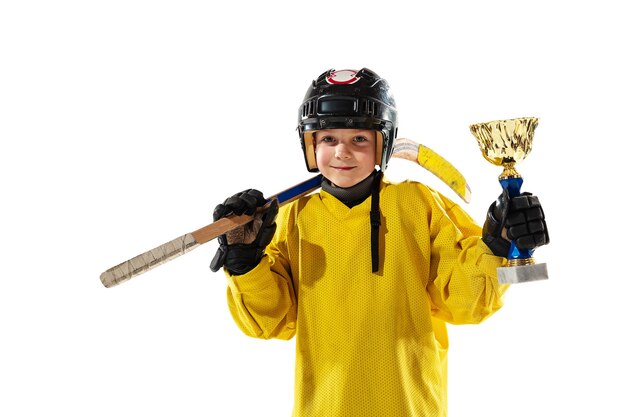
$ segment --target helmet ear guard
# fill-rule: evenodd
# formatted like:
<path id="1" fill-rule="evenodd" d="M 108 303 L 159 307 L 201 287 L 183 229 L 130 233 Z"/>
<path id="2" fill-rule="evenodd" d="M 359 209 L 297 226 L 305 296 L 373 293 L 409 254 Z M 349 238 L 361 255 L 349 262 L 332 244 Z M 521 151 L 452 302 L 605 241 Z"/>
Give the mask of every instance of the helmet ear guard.
<path id="1" fill-rule="evenodd" d="M 307 169 L 311 172 L 317 172 L 318 170 L 316 161 L 315 148 L 315 140 L 314 135 L 315 131 L 308 131 L 303 134 L 303 144 L 305 155 L 305 161 L 307 165 Z"/>
<path id="2" fill-rule="evenodd" d="M 376 131 L 376 163 L 384 172 L 392 152 L 393 145 L 397 132 L 397 114 L 393 97 L 386 81 L 366 67 L 359 71 L 349 70 L 336 71 L 332 69 L 321 74 L 310 86 L 300 107 L 298 117 L 298 130 L 307 168 L 311 172 L 318 172 L 315 156 L 314 132 L 323 129 L 363 129 Z"/>

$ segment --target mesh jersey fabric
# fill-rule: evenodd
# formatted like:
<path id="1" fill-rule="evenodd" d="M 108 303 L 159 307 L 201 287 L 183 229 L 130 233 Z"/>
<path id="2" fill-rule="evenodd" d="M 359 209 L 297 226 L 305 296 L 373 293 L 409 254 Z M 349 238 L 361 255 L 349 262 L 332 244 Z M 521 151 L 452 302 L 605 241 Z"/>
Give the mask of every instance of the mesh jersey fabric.
<path id="1" fill-rule="evenodd" d="M 246 275 L 228 276 L 228 305 L 234 320 L 244 333 L 252 337 L 289 339 L 296 335 L 296 377 L 293 417 L 421 416 L 442 417 L 447 416 L 447 323 L 464 324 L 481 322 L 501 307 L 503 294 L 508 286 L 497 283 L 496 268 L 503 265 L 504 259 L 493 255 L 480 238 L 481 228 L 456 204 L 423 184 L 409 181 L 393 185 L 385 179 L 381 185 L 380 269 L 376 274 L 371 272 L 369 223 L 370 197 L 351 209 L 325 191 L 302 198 L 282 208 L 277 219 L 278 229 L 260 264 Z"/>

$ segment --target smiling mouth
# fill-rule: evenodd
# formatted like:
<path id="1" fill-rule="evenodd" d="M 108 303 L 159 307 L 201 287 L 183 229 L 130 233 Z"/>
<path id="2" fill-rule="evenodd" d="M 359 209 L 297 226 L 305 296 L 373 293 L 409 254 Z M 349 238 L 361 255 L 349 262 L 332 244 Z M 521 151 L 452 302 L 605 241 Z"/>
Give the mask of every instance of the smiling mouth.
<path id="1" fill-rule="evenodd" d="M 332 166 L 333 169 L 335 169 L 343 171 L 348 171 L 353 169 L 357 167 L 344 167 Z"/>

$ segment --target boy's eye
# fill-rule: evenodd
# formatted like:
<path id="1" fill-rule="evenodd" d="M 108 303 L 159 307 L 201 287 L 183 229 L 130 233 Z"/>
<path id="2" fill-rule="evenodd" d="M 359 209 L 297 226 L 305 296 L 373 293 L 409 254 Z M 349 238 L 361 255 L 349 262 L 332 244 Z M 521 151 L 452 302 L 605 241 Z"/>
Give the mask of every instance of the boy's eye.
<path id="1" fill-rule="evenodd" d="M 330 136 L 325 136 L 323 137 L 322 137 L 320 141 L 323 142 L 324 142 L 328 143 L 333 142 L 334 138 Z"/>
<path id="2" fill-rule="evenodd" d="M 353 139 L 356 142 L 366 142 L 368 139 L 366 137 L 362 136 L 358 136 Z"/>

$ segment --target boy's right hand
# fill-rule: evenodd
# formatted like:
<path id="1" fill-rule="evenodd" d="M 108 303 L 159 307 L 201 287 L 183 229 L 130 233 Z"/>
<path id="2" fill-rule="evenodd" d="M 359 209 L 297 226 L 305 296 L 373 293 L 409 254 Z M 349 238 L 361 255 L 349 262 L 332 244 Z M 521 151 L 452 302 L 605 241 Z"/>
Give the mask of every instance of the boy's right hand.
<path id="1" fill-rule="evenodd" d="M 255 213 L 256 209 L 265 205 L 266 201 L 261 192 L 253 189 L 249 189 L 234 195 L 215 207 L 213 214 L 214 221 L 233 214 L 238 215 L 246 214 L 255 216 L 253 220 L 245 225 L 241 226 L 218 237 L 219 247 L 211 263 L 210 267 L 213 272 L 217 271 L 223 266 L 234 275 L 242 275 L 257 266 L 264 254 L 264 249 L 271 240 L 276 230 L 275 218 L 278 212 L 277 200 L 273 200 L 267 209 Z"/>
<path id="2" fill-rule="evenodd" d="M 508 255 L 511 241 L 515 241 L 516 245 L 519 249 L 526 249 L 530 250 L 549 243 L 549 235 L 542 206 L 538 198 L 530 193 L 525 192 L 518 196 L 511 198 L 507 190 L 503 189 L 502 193 L 490 207 L 483 228 L 483 240 L 495 255 L 504 257 Z"/>

